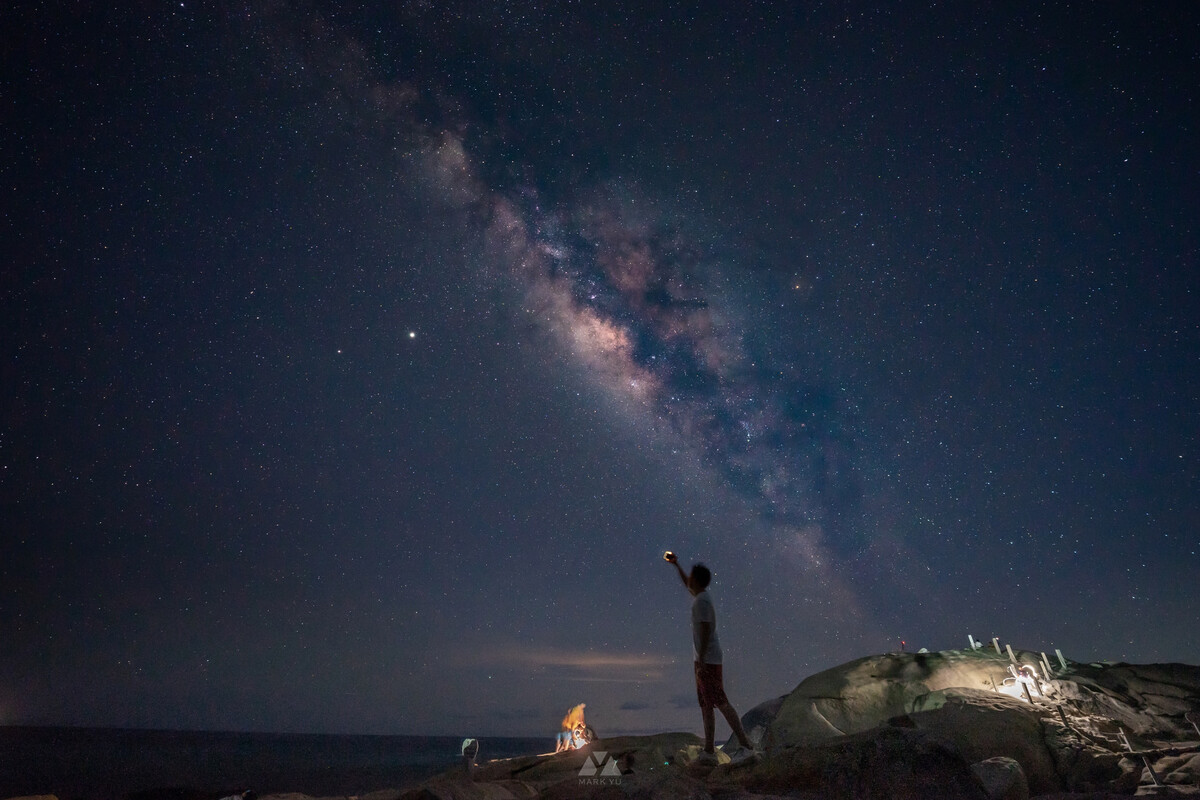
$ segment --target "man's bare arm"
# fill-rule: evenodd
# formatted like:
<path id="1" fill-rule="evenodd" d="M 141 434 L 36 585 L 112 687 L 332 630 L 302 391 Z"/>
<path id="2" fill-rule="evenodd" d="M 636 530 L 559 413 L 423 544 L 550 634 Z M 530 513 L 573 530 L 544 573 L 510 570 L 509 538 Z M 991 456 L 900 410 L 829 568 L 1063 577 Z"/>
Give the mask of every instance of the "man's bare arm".
<path id="1" fill-rule="evenodd" d="M 666 556 L 666 560 L 673 565 L 676 569 L 680 579 L 686 588 L 690 589 L 689 581 L 687 576 L 682 569 L 677 558 L 674 553 L 668 553 Z"/>

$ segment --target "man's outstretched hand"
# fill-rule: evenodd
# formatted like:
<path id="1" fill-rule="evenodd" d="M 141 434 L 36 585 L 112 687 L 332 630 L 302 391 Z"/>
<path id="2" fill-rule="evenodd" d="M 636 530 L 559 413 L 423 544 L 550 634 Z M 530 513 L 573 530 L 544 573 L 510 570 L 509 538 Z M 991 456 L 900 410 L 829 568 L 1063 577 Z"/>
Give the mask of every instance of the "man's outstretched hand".
<path id="1" fill-rule="evenodd" d="M 676 555 L 671 551 L 666 551 L 664 554 L 664 560 L 673 564 L 677 564 L 678 560 Z"/>

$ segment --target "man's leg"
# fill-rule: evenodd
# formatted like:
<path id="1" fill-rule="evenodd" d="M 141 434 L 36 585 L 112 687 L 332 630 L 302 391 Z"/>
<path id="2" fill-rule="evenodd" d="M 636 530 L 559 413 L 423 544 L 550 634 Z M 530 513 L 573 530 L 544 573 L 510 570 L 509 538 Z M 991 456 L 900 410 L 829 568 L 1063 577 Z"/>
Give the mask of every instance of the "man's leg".
<path id="1" fill-rule="evenodd" d="M 714 709 L 712 705 L 706 705 L 701 707 L 704 729 L 704 751 L 710 753 L 714 753 L 715 719 Z"/>
<path id="2" fill-rule="evenodd" d="M 714 753 L 715 718 L 714 711 L 714 702 L 710 697 L 710 679 L 705 665 L 694 661 L 697 694 L 697 698 L 701 709 L 705 736 L 704 751 L 708 753 Z"/>
<path id="3" fill-rule="evenodd" d="M 733 706 L 727 701 L 719 706 L 719 708 L 742 747 L 753 751 L 753 746 L 744 731 L 737 713 Z M 709 709 L 710 718 L 713 710 Z M 706 734 L 708 730 L 706 727 Z"/>

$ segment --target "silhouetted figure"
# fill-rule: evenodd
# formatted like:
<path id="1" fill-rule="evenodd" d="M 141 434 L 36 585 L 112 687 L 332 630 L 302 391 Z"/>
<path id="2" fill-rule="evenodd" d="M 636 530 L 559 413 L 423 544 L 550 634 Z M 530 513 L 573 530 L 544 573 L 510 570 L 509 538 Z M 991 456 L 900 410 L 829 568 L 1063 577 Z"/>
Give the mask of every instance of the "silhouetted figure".
<path id="1" fill-rule="evenodd" d="M 694 650 L 694 663 L 698 701 L 701 709 L 705 735 L 704 748 L 698 760 L 704 764 L 717 764 L 714 746 L 715 722 L 714 708 L 719 709 L 727 721 L 741 746 L 730 758 L 736 763 L 754 758 L 753 746 L 744 732 L 739 716 L 725 695 L 722 668 L 723 657 L 717 634 L 715 607 L 707 590 L 711 580 L 711 571 L 700 562 L 693 566 L 690 574 L 685 574 L 674 553 L 668 552 L 663 557 L 675 566 L 680 578 L 693 597 L 691 612 Z"/>
<path id="2" fill-rule="evenodd" d="M 472 774 L 479 752 L 479 740 L 472 738 L 468 738 L 463 741 L 461 748 L 461 754 L 464 770 L 468 775 Z"/>

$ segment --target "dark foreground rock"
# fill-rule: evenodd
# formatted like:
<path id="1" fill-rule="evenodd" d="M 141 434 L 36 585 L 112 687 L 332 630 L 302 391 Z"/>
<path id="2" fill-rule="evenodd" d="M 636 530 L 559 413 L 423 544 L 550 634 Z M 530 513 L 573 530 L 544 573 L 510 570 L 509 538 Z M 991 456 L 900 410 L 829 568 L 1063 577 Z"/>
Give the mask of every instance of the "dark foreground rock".
<path id="1" fill-rule="evenodd" d="M 682 800 L 765 800 L 782 796 L 800 800 L 1023 800 L 1033 797 L 1060 800 L 1107 800 L 1114 797 L 1200 795 L 1200 737 L 1186 716 L 1200 711 L 1200 668 L 1183 665 L 1072 664 L 1029 686 L 1029 697 L 1013 679 L 1008 658 L 981 651 L 950 651 L 942 653 L 888 654 L 861 659 L 806 679 L 791 693 L 754 707 L 742 723 L 765 750 L 758 764 L 703 767 L 694 762 L 700 740 L 691 734 L 612 738 L 595 743 L 590 751 L 492 762 L 473 772 L 444 775 L 404 794 L 404 800 L 509 800 L 513 798 L 663 798 Z M 1017 651 L 1018 664 L 1035 664 L 1039 654 Z"/>
<path id="2" fill-rule="evenodd" d="M 1005 757 L 993 757 L 972 765 L 972 771 L 980 782 L 990 800 L 1027 800 L 1030 796 L 1028 782 L 1023 769 L 1016 760 Z"/>
<path id="3" fill-rule="evenodd" d="M 925 798 L 952 800 L 990 800 L 968 762 L 951 746 L 920 730 L 886 727 L 808 748 L 794 748 L 747 766 L 702 767 L 690 760 L 699 745 L 697 738 L 683 733 L 600 741 L 593 751 L 489 763 L 468 778 L 465 774 L 446 774 L 402 795 L 402 800 L 511 800 L 515 798 L 542 798 L 546 800 L 662 798 L 666 800 L 767 800 L 772 797 L 825 798 L 832 800 L 903 800 Z M 604 774 L 603 764 L 617 765 Z"/>
<path id="4" fill-rule="evenodd" d="M 941 691 L 937 707 L 907 715 L 905 719 L 917 728 L 942 741 L 952 743 L 969 762 L 974 763 L 998 757 L 1010 759 L 1021 767 L 1030 793 L 1034 795 L 1066 789 L 1057 769 L 1056 761 L 1044 738 L 1042 719 L 1039 713 L 1027 703 L 1002 695 L 971 689 Z"/>
<path id="5" fill-rule="evenodd" d="M 737 783 L 749 790 L 780 794 L 796 791 L 805 792 L 834 800 L 846 800 L 894 798 L 898 800 L 937 798 L 948 800 L 988 800 L 986 792 L 964 757 L 951 745 L 923 731 L 912 729 L 884 727 L 813 746 L 789 748 L 778 752 L 743 775 L 733 776 Z"/>

